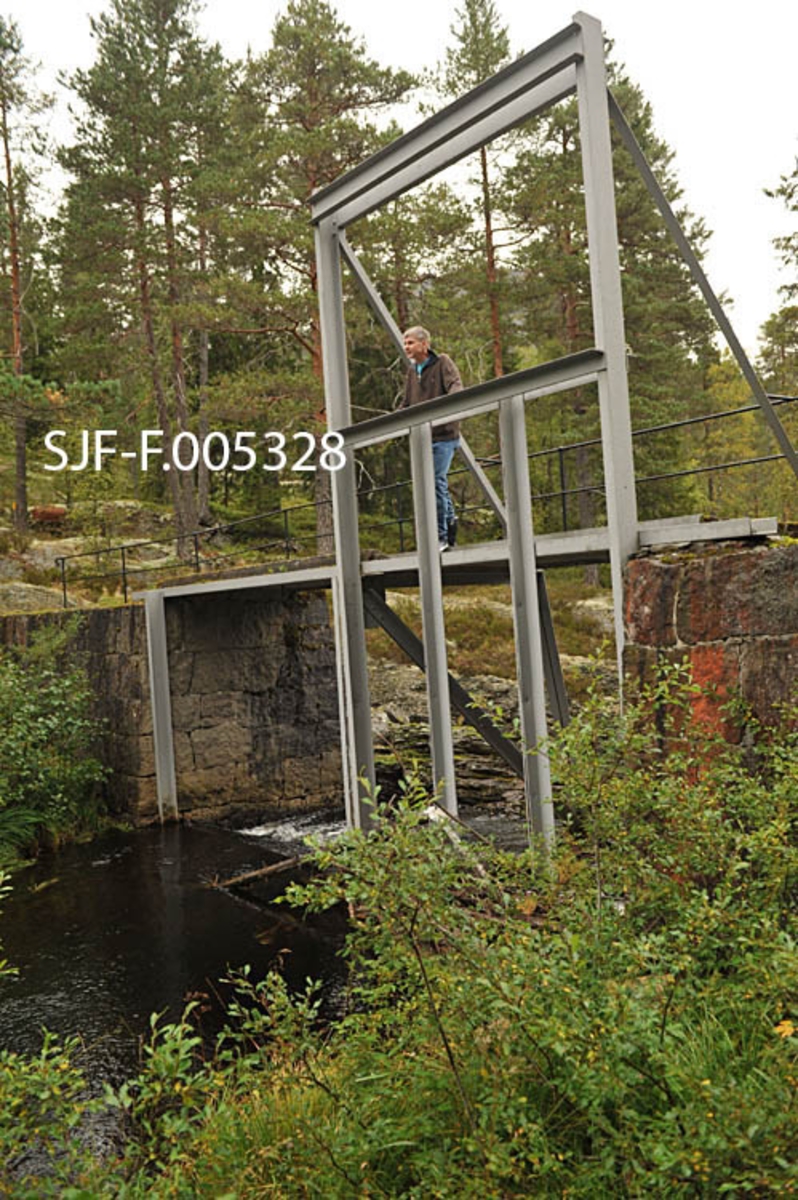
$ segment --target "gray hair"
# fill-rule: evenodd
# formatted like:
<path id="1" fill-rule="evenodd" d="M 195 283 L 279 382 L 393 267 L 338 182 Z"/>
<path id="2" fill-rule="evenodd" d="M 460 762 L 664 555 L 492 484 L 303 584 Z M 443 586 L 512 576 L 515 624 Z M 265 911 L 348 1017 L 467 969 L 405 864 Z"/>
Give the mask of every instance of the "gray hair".
<path id="1" fill-rule="evenodd" d="M 411 336 L 428 344 L 431 342 L 431 336 L 428 330 L 421 326 L 413 326 L 404 331 L 403 337 Z"/>

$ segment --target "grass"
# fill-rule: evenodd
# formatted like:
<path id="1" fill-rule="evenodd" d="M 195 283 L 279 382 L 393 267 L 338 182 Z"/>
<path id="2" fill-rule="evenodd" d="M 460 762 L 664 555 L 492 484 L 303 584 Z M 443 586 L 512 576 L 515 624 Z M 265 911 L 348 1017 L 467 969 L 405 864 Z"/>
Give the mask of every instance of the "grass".
<path id="1" fill-rule="evenodd" d="M 444 595 L 445 626 L 450 669 L 456 675 L 490 674 L 505 678 L 515 678 L 516 672 L 510 585 L 447 588 Z M 576 601 L 608 594 L 605 588 L 587 586 L 572 572 L 551 573 L 547 577 L 547 588 L 558 649 L 562 655 L 588 657 L 602 651 L 609 657 L 613 651 L 595 616 L 576 606 Z M 422 630 L 420 599 L 415 588 L 389 600 L 395 612 L 420 638 Z M 368 630 L 367 635 L 368 653 L 375 659 L 402 663 L 407 661 L 403 651 L 381 630 Z"/>

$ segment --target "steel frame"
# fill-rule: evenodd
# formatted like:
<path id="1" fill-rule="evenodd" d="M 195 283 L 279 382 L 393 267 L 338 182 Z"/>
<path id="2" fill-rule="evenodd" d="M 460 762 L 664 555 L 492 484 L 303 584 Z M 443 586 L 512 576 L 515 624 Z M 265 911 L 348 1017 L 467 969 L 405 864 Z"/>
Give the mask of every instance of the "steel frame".
<path id="1" fill-rule="evenodd" d="M 591 383 L 597 383 L 607 512 L 607 529 L 579 531 L 556 540 L 566 561 L 610 561 L 619 678 L 621 674 L 624 641 L 622 572 L 627 558 L 644 542 L 672 539 L 677 526 L 670 522 L 638 523 L 610 131 L 613 120 L 738 361 L 788 461 L 798 475 L 798 458 L 606 83 L 603 34 L 599 20 L 580 12 L 566 28 L 312 197 L 312 219 L 316 229 L 318 277 L 329 426 L 343 433 L 348 452 L 400 435 L 409 434 L 434 772 L 445 808 L 456 813 L 440 563 L 437 556 L 429 448 L 432 423 L 498 408 L 505 498 L 503 504 L 466 445 L 463 456 L 480 481 L 503 527 L 512 589 L 522 730 L 528 746 L 538 751 L 525 757 L 525 785 L 530 826 L 548 843 L 552 837 L 551 786 L 545 752 L 539 752 L 546 734 L 542 635 L 539 616 L 537 558 L 549 539 L 535 537 L 532 524 L 523 400 Z M 340 265 L 343 258 L 381 324 L 401 353 L 401 333 L 345 236 L 348 225 L 575 91 L 578 104 L 595 343 L 596 349 L 401 411 L 352 425 L 345 351 Z M 369 708 L 364 649 L 361 581 L 370 568 L 358 562 L 357 509 L 353 472 L 341 471 L 332 476 L 337 552 L 336 629 L 342 672 L 340 695 L 350 821 L 363 825 L 369 817 L 364 802 L 373 785 L 372 737 L 363 715 Z M 460 556 L 446 563 L 447 575 Z"/>
<path id="2" fill-rule="evenodd" d="M 159 811 L 162 818 L 178 816 L 164 604 L 170 596 L 249 587 L 332 588 L 345 799 L 348 824 L 368 826 L 375 780 L 365 639 L 366 614 L 392 622 L 372 588 L 421 584 L 424 645 L 411 650 L 426 666 L 434 773 L 445 808 L 457 813 L 449 701 L 466 703 L 447 671 L 441 583 L 511 580 L 522 732 L 529 752 L 522 756 L 529 825 L 547 845 L 554 829 L 545 734 L 544 677 L 555 713 L 567 716 L 567 703 L 553 643 L 541 565 L 610 562 L 620 676 L 624 641 L 622 571 L 627 558 L 641 546 L 729 537 L 760 536 L 776 531 L 774 520 L 739 520 L 698 525 L 688 516 L 639 523 L 637 516 L 609 121 L 613 120 L 741 368 L 787 460 L 798 475 L 798 457 L 606 83 L 601 25 L 595 18 L 578 12 L 570 26 L 312 197 L 328 424 L 343 434 L 348 462 L 331 476 L 336 558 L 333 566 L 165 588 L 135 596 L 145 601 Z M 345 261 L 395 346 L 403 351 L 401 333 L 344 235 L 349 224 L 470 153 L 503 132 L 575 92 L 578 100 L 595 348 L 395 413 L 352 425 L 348 378 L 341 264 Z M 526 400 L 589 384 L 597 384 L 607 507 L 607 527 L 536 536 L 533 529 L 523 406 Z M 498 409 L 505 499 L 503 503 L 464 442 L 462 452 L 502 524 L 505 540 L 452 551 L 442 564 L 438 553 L 430 446 L 432 422 L 458 418 Z M 417 552 L 377 561 L 360 561 L 354 450 L 397 436 L 410 437 Z"/>
<path id="3" fill-rule="evenodd" d="M 620 662 L 623 643 L 621 574 L 624 562 L 636 547 L 637 522 L 602 28 L 594 18 L 578 13 L 570 26 L 312 197 L 329 427 L 344 432 L 348 449 L 409 432 L 434 774 L 446 809 L 457 812 L 441 587 L 429 449 L 432 421 L 498 407 L 503 456 L 505 504 L 493 493 L 494 505 L 507 533 L 513 601 L 522 731 L 529 749 L 539 750 L 546 736 L 543 651 L 538 608 L 535 538 L 532 524 L 523 399 L 597 381 L 608 501 L 609 551 Z M 380 321 L 401 349 L 397 328 L 345 237 L 345 228 L 351 223 L 576 90 L 579 102 L 596 345 L 602 349 L 487 384 L 387 417 L 352 426 L 345 353 L 340 260 L 344 258 Z M 353 473 L 345 470 L 334 473 L 332 490 L 340 587 L 335 590 L 339 660 L 356 668 L 342 671 L 340 691 L 343 751 L 347 764 L 348 812 L 354 825 L 368 822 L 368 796 L 374 787 L 371 732 L 356 714 L 368 709 L 356 509 Z M 553 836 L 550 777 L 544 751 L 525 755 L 525 788 L 530 825 L 547 843 Z"/>

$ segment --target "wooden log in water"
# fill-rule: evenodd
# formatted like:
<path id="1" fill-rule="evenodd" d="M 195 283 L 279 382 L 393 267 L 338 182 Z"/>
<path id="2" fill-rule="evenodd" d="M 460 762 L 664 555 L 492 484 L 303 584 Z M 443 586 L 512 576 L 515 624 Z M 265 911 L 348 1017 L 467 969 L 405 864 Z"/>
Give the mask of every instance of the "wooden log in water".
<path id="1" fill-rule="evenodd" d="M 210 886 L 221 888 L 226 888 L 259 878 L 263 878 L 296 868 L 309 859 L 311 855 L 304 855 L 287 858 L 258 869 L 240 874 L 221 881 L 215 879 L 211 881 Z"/>

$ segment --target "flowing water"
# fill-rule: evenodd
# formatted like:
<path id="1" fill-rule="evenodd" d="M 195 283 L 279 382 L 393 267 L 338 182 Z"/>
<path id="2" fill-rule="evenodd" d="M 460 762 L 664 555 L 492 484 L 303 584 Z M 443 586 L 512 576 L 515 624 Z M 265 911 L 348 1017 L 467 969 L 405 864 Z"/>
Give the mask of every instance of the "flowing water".
<path id="1" fill-rule="evenodd" d="M 173 825 L 126 832 L 110 832 L 88 844 L 68 846 L 13 875 L 13 889 L 0 912 L 0 941 L 5 957 L 20 971 L 17 977 L 0 981 L 0 1048 L 32 1053 L 40 1049 L 43 1026 L 62 1036 L 79 1033 L 85 1046 L 80 1062 L 92 1083 L 121 1081 L 136 1071 L 151 1012 L 163 1012 L 169 1021 L 178 1018 L 187 999 L 198 996 L 203 1010 L 202 1027 L 210 1039 L 222 1022 L 226 990 L 218 983 L 230 970 L 249 964 L 257 978 L 277 964 L 291 988 L 302 989 L 308 977 L 322 981 L 326 1015 L 334 1015 L 345 973 L 339 954 L 344 920 L 338 913 L 302 921 L 284 907 L 257 905 L 246 894 L 249 889 L 222 889 L 211 884 L 307 851 L 308 838 L 323 842 L 341 833 L 343 822 L 313 815 L 284 820 L 237 833 L 216 828 Z M 473 813 L 466 820 L 476 834 L 520 850 L 527 840 L 522 822 L 505 816 Z M 261 900 L 279 888 L 270 879 L 268 888 L 257 887 Z"/>
<path id="2" fill-rule="evenodd" d="M 107 834 L 91 843 L 66 847 L 14 875 L 12 894 L 4 900 L 0 923 L 0 939 L 5 957 L 20 971 L 18 977 L 0 981 L 0 1048 L 34 1053 L 40 1046 L 43 1026 L 61 1035 L 80 1034 L 86 1047 L 81 1062 L 91 1079 L 118 1082 L 135 1071 L 151 1012 L 165 1012 L 167 1020 L 178 1018 L 187 999 L 199 993 L 208 1012 L 203 1019 L 209 1034 L 220 1024 L 224 989 L 217 983 L 228 971 L 249 963 L 257 977 L 279 962 L 290 987 L 302 988 L 307 977 L 324 980 L 328 997 L 340 984 L 344 971 L 337 953 L 342 923 L 301 922 L 283 909 L 265 908 L 211 884 L 300 852 L 303 835 L 316 828 L 328 834 L 336 829 L 306 820 L 295 826 L 262 827 L 256 836 L 209 828 L 173 826 Z"/>

